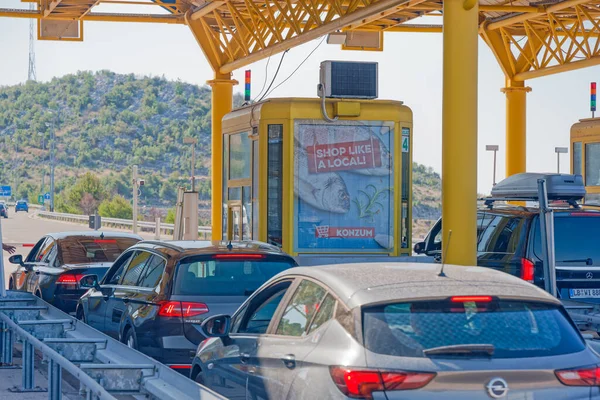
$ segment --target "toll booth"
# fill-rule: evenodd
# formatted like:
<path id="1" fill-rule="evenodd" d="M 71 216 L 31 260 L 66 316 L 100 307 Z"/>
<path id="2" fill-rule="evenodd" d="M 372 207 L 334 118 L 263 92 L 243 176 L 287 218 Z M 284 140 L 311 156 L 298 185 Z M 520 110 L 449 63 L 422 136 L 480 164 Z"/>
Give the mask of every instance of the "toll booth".
<path id="1" fill-rule="evenodd" d="M 583 175 L 586 192 L 584 203 L 591 204 L 600 204 L 600 118 L 592 118 L 588 119 L 582 119 L 571 127 L 570 137 L 571 151 L 571 174 Z"/>
<path id="2" fill-rule="evenodd" d="M 259 240 L 279 246 L 291 255 L 346 254 L 369 254 L 395 256 L 411 255 L 412 198 L 412 111 L 401 102 L 380 100 L 299 98 L 280 98 L 252 104 L 233 111 L 223 118 L 223 240 Z M 326 122 L 323 113 L 334 116 L 333 122 Z"/>

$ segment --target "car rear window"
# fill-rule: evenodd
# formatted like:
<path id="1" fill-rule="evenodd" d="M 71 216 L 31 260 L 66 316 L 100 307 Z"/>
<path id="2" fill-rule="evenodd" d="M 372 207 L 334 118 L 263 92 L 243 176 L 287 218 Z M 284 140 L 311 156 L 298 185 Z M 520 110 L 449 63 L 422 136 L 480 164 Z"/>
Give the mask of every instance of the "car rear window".
<path id="1" fill-rule="evenodd" d="M 61 239 L 59 247 L 60 259 L 63 264 L 81 264 L 103 262 L 114 262 L 121 253 L 138 242 L 137 238 L 115 237 L 107 236 L 103 238 L 83 237 L 76 237 Z"/>
<path id="2" fill-rule="evenodd" d="M 587 216 L 583 213 L 561 214 L 557 213 L 554 220 L 555 250 L 555 258 L 557 263 L 569 262 L 569 266 L 586 266 L 586 260 L 591 259 L 593 265 L 600 265 L 600 247 L 597 239 L 600 234 L 600 213 L 596 216 Z M 535 224 L 536 229 L 534 249 L 535 255 L 541 259 L 543 254 L 541 246 L 541 240 L 539 224 L 539 219 L 536 219 Z"/>
<path id="3" fill-rule="evenodd" d="M 174 285 L 173 294 L 180 295 L 227 296 L 248 296 L 269 279 L 279 273 L 296 265 L 294 260 L 290 258 L 268 256 L 264 258 L 248 259 L 235 258 L 231 259 L 224 258 L 220 259 L 215 259 L 209 256 L 195 256 L 183 259 L 178 266 Z"/>
<path id="4" fill-rule="evenodd" d="M 518 301 L 495 300 L 488 302 L 464 302 L 456 303 L 447 300 L 385 304 L 363 309 L 363 329 L 366 348 L 380 354 L 409 357 L 427 357 L 428 350 L 445 346 L 470 345 L 493 345 L 493 358 L 516 358 L 549 356 L 579 352 L 584 349 L 584 345 L 578 333 L 559 308 L 548 304 Z M 456 357 L 461 356 L 456 354 L 437 354 L 428 357 Z"/>

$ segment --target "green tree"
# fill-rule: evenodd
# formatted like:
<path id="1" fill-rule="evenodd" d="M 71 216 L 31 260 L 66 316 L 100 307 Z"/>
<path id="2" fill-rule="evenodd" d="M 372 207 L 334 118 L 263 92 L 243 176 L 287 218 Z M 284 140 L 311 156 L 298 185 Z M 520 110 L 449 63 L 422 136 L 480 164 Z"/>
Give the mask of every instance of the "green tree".
<path id="1" fill-rule="evenodd" d="M 175 208 L 171 208 L 173 209 L 169 209 L 165 218 L 165 223 L 173 224 L 175 221 Z"/>
<path id="2" fill-rule="evenodd" d="M 120 195 L 116 195 L 110 200 L 107 199 L 102 202 L 99 207 L 99 214 L 103 217 L 112 218 L 129 219 L 133 219 L 133 211 L 132 207 L 128 201 Z"/>
<path id="3" fill-rule="evenodd" d="M 87 197 L 86 202 L 87 203 L 94 201 L 97 203 L 101 203 L 106 196 L 105 190 L 99 178 L 94 173 L 88 172 L 78 179 L 75 184 L 66 194 L 64 206 L 72 212 L 73 210 L 82 211 L 82 200 Z"/>

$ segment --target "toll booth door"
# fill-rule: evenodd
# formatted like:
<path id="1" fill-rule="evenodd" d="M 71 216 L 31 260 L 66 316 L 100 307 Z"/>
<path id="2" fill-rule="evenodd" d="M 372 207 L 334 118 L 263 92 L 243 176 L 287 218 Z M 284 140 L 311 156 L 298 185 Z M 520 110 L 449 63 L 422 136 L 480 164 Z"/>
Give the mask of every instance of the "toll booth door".
<path id="1" fill-rule="evenodd" d="M 241 203 L 229 203 L 227 210 L 227 219 L 228 223 L 227 230 L 227 240 L 251 240 L 251 234 L 249 224 L 247 219 L 247 215 Z"/>

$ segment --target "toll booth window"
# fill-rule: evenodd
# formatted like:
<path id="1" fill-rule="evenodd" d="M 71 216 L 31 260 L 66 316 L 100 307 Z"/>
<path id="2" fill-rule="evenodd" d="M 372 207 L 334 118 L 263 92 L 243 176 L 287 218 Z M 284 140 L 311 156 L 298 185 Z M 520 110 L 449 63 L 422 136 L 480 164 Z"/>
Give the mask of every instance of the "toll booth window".
<path id="1" fill-rule="evenodd" d="M 233 180 L 236 179 L 249 179 L 251 171 L 251 140 L 248 135 L 247 131 L 242 133 L 230 135 L 229 140 L 229 152 L 230 150 L 229 158 L 229 179 Z"/>
<path id="2" fill-rule="evenodd" d="M 408 206 L 409 202 L 409 194 L 411 181 L 410 180 L 410 171 L 411 169 L 409 145 L 410 141 L 410 128 L 403 126 L 402 131 L 402 208 L 401 240 L 401 248 L 409 248 L 408 227 L 411 222 L 409 218 Z"/>
<path id="3" fill-rule="evenodd" d="M 585 158 L 586 162 L 585 173 L 585 182 L 586 186 L 600 186 L 600 143 L 591 143 L 586 145 Z"/>
<path id="4" fill-rule="evenodd" d="M 227 218 L 228 214 L 227 207 L 228 193 L 228 189 L 229 163 L 229 135 L 225 135 L 223 145 L 223 164 L 222 187 L 222 191 L 223 201 L 221 213 L 222 215 L 222 239 L 226 240 L 227 236 L 227 230 L 228 222 Z"/>
<path id="5" fill-rule="evenodd" d="M 267 242 L 278 246 L 282 246 L 282 219 L 283 215 L 282 204 L 282 188 L 283 164 L 282 160 L 283 156 L 283 125 L 268 125 L 268 165 L 267 214 Z"/>
<path id="6" fill-rule="evenodd" d="M 243 233 L 243 240 L 252 239 L 251 230 L 252 230 L 253 222 L 251 194 L 251 186 L 244 186 L 242 189 L 242 195 Z"/>
<path id="7" fill-rule="evenodd" d="M 576 142 L 574 143 L 573 144 L 573 172 L 571 173 L 581 175 L 582 173 L 582 143 L 580 142 Z"/>
<path id="8" fill-rule="evenodd" d="M 259 192 L 259 169 L 259 141 L 254 139 L 253 144 L 253 165 L 252 188 L 252 239 L 259 239 L 259 234 L 258 232 L 259 228 L 258 224 L 259 218 L 258 214 L 259 210 L 258 204 Z"/>

